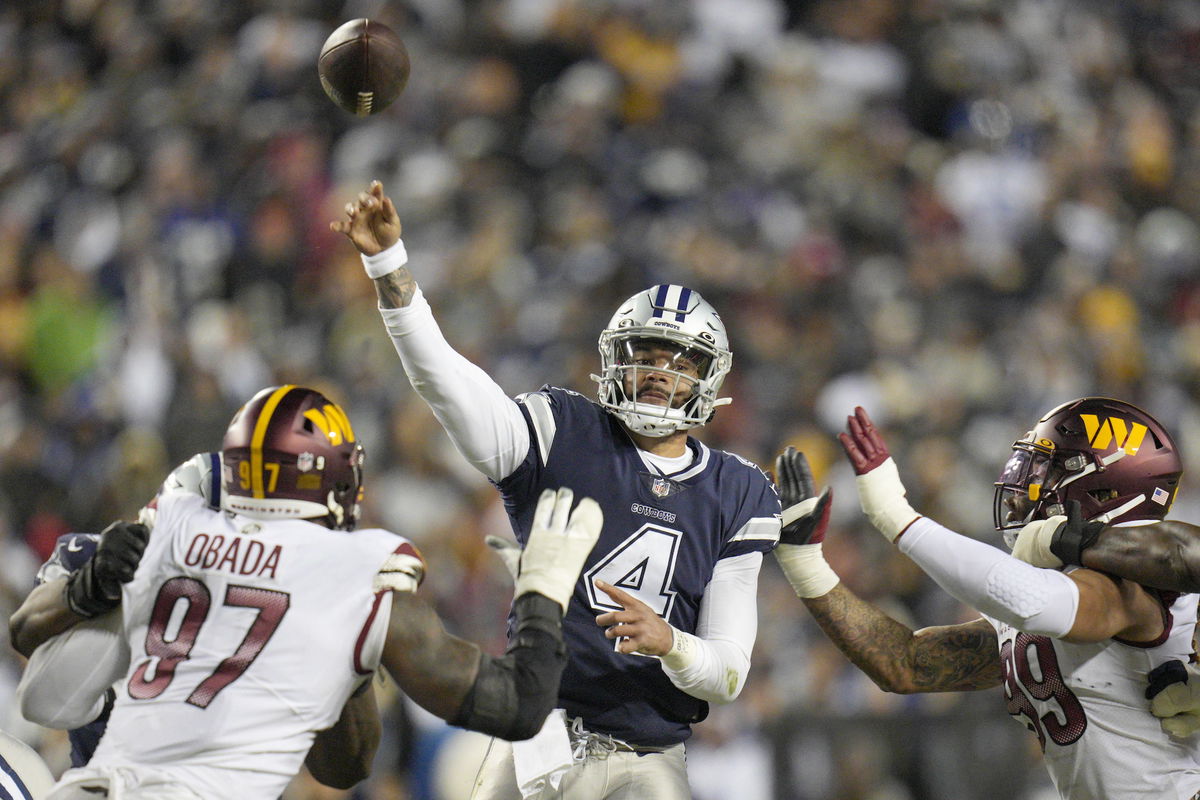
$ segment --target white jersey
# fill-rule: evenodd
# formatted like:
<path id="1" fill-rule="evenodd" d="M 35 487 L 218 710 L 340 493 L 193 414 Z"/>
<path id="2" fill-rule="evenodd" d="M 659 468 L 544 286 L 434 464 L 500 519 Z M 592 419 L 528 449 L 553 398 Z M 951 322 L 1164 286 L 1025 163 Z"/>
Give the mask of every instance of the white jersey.
<path id="1" fill-rule="evenodd" d="M 161 771 L 194 788 L 203 797 L 276 799 L 301 767 L 316 732 L 335 724 L 347 699 L 378 665 L 390 609 L 386 593 L 373 593 L 373 578 L 390 553 L 413 548 L 404 538 L 383 530 L 337 531 L 303 520 L 260 521 L 209 509 L 196 494 L 174 493 L 160 498 L 154 530 L 135 577 L 123 590 L 123 615 L 131 656 L 105 735 L 87 768 L 146 767 Z"/>
<path id="2" fill-rule="evenodd" d="M 987 618 L 997 630 L 1005 679 L 1005 694 L 1009 713 L 1039 737 L 1050 774 L 1061 797 L 1067 800 L 1191 800 L 1200 792 L 1200 736 L 1181 741 L 1162 732 L 1159 720 L 1151 715 L 1145 694 L 1150 670 L 1174 658 L 1188 662 L 1197 618 L 1197 594 L 1181 595 L 1167 608 L 1167 632 L 1158 644 L 1130 644 L 1112 639 L 1092 644 L 1077 644 L 1021 632 L 1002 622 Z"/>

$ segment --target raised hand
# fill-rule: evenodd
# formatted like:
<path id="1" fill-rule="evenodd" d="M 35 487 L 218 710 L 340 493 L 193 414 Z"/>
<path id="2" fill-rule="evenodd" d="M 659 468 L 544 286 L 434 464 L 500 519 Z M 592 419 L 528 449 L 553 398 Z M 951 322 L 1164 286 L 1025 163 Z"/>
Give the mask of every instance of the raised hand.
<path id="1" fill-rule="evenodd" d="M 672 648 L 673 634 L 670 625 L 647 605 L 628 593 L 601 580 L 596 580 L 595 585 L 616 603 L 622 606 L 622 610 L 603 613 L 595 617 L 596 624 L 604 628 L 606 638 L 617 640 L 616 651 L 623 653 L 641 653 L 647 655 L 664 655 Z"/>
<path id="2" fill-rule="evenodd" d="M 861 507 L 876 529 L 890 541 L 895 542 L 905 529 L 921 516 L 907 503 L 905 490 L 896 466 L 881 435 L 863 408 L 855 407 L 854 415 L 847 418 L 847 431 L 837 436 L 857 476 L 856 481 Z"/>
<path id="3" fill-rule="evenodd" d="M 489 534 L 485 538 L 485 543 L 501 560 L 510 577 L 515 581 L 519 573 L 520 561 L 522 553 L 522 549 L 519 544 L 511 540 L 498 536 Z"/>
<path id="4" fill-rule="evenodd" d="M 71 612 L 91 619 L 120 605 L 123 584 L 132 580 L 149 539 L 149 529 L 143 524 L 118 521 L 109 525 L 102 533 L 95 553 L 80 569 L 72 573 L 67 580 L 66 599 Z"/>
<path id="5" fill-rule="evenodd" d="M 345 207 L 346 219 L 330 222 L 330 229 L 346 235 L 361 253 L 368 256 L 373 256 L 389 248 L 399 240 L 402 228 L 400 220 L 392 200 L 385 194 L 381 183 L 377 180 L 372 182 L 367 192 L 360 193 L 356 201 L 348 202 Z"/>
<path id="6" fill-rule="evenodd" d="M 518 599 L 528 592 L 536 592 L 557 602 L 565 610 L 569 602 L 585 560 L 598 539 L 603 523 L 603 512 L 592 498 L 583 498 L 572 512 L 573 492 L 565 487 L 556 491 L 548 489 L 543 492 L 537 505 L 529 538 L 520 557 L 519 572 L 516 578 L 515 595 Z"/>
<path id="7" fill-rule="evenodd" d="M 790 445 L 776 457 L 775 476 L 783 508 L 782 525 L 780 543 L 784 545 L 799 545 L 816 544 L 823 541 L 828 525 L 833 490 L 827 487 L 817 497 L 811 468 L 805 455 Z"/>
<path id="8" fill-rule="evenodd" d="M 854 415 L 847 418 L 847 432 L 837 435 L 851 463 L 856 475 L 864 475 L 884 463 L 890 456 L 887 446 L 865 410 L 861 407 L 855 407 Z"/>

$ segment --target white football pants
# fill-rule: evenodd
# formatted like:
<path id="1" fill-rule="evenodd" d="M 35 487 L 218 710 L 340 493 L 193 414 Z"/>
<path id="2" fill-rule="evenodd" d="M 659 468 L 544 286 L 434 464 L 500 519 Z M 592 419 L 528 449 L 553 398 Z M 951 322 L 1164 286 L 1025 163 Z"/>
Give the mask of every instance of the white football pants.
<path id="1" fill-rule="evenodd" d="M 203 800 L 202 796 L 189 787 L 154 770 L 132 769 L 124 767 L 100 768 L 87 766 L 67 771 L 44 800 Z"/>
<path id="2" fill-rule="evenodd" d="M 545 789 L 534 800 L 692 800 L 686 773 L 685 748 L 681 742 L 660 753 L 639 754 L 625 751 L 599 754 L 589 753 L 583 762 L 577 763 L 566 772 L 557 790 Z M 478 772 L 470 800 L 522 800 L 516 779 L 511 742 L 493 738 Z"/>

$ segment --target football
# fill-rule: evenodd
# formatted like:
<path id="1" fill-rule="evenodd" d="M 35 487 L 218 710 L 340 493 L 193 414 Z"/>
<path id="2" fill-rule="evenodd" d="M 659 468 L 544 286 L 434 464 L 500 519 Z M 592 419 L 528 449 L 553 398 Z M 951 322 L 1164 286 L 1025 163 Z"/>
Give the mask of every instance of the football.
<path id="1" fill-rule="evenodd" d="M 394 101 L 402 92 L 408 80 L 410 63 L 406 47 L 398 35 L 388 27 L 374 20 L 359 18 L 345 23 L 332 32 L 323 45 L 318 61 L 318 72 L 323 89 L 331 100 L 346 111 L 359 116 L 366 116 L 380 112 Z"/>

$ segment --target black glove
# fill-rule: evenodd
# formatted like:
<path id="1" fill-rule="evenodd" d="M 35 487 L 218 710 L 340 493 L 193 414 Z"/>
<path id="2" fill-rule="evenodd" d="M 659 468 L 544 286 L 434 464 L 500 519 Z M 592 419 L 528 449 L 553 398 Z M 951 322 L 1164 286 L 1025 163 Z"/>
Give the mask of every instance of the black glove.
<path id="1" fill-rule="evenodd" d="M 776 480 L 780 495 L 784 522 L 781 532 L 780 543 L 793 545 L 816 544 L 822 542 L 828 525 L 832 489 L 826 487 L 815 503 L 801 504 L 815 496 L 815 482 L 805 454 L 790 445 L 776 459 Z"/>
<path id="2" fill-rule="evenodd" d="M 1095 544 L 1101 531 L 1106 527 L 1106 523 L 1098 522 L 1090 522 L 1083 519 L 1080 502 L 1074 500 L 1070 500 L 1065 503 L 1066 522 L 1059 526 L 1051 538 L 1050 547 L 1051 552 L 1066 564 L 1082 566 L 1082 551 Z"/>
<path id="3" fill-rule="evenodd" d="M 71 611 L 83 617 L 92 618 L 120 605 L 122 586 L 133 578 L 149 538 L 149 529 L 143 524 L 119 521 L 111 524 L 102 532 L 96 551 L 84 565 L 69 576 L 65 592 L 66 600 Z"/>

